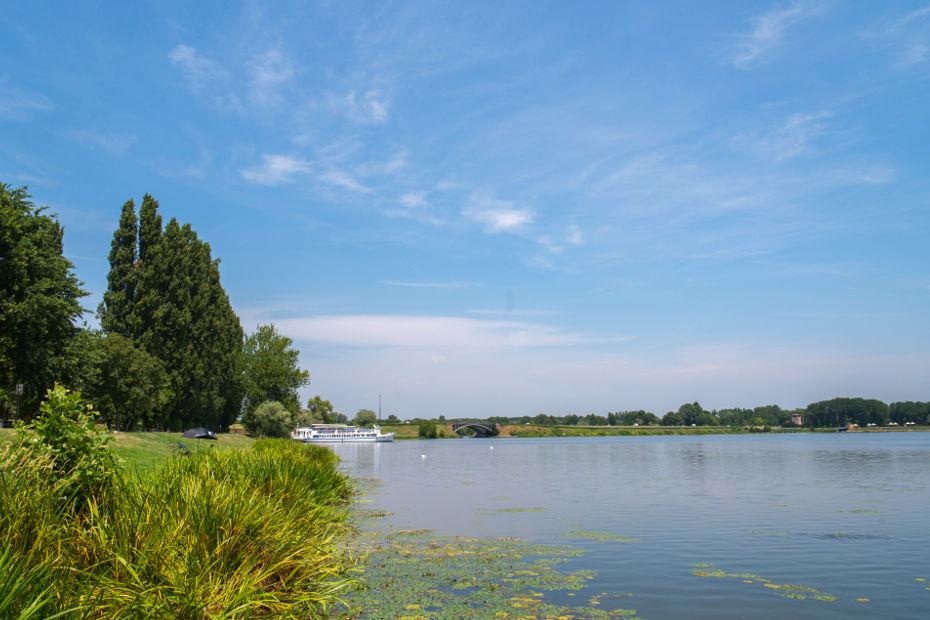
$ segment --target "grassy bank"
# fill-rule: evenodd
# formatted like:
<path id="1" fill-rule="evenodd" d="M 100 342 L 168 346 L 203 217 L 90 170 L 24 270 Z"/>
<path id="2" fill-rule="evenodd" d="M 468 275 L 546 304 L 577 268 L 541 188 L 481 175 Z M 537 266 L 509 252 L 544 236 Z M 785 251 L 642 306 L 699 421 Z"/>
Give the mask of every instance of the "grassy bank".
<path id="1" fill-rule="evenodd" d="M 30 443 L 20 445 L 14 433 L 0 433 L 0 557 L 0 618 L 90 617 L 140 617 L 231 618 L 265 616 L 318 617 L 327 613 L 354 579 L 354 562 L 342 551 L 353 491 L 350 480 L 338 471 L 338 460 L 329 449 L 283 440 L 252 440 L 239 436 L 224 436 L 217 442 L 183 440 L 193 453 L 185 456 L 174 449 L 181 436 L 167 433 L 114 434 L 110 452 L 122 462 L 112 480 L 78 501 L 73 495 L 74 479 L 57 474 L 54 455 Z"/>

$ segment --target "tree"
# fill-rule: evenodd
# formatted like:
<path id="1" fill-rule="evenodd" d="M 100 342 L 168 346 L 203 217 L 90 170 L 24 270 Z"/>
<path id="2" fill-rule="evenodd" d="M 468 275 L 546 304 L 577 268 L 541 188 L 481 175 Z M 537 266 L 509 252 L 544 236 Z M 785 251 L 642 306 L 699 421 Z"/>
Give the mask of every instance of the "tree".
<path id="1" fill-rule="evenodd" d="M 324 423 L 334 423 L 334 410 L 332 402 L 322 399 L 318 394 L 307 401 L 307 410 L 313 418 Z"/>
<path id="2" fill-rule="evenodd" d="M 107 332 L 128 334 L 135 346 L 161 361 L 168 376 L 171 398 L 165 410 L 171 413 L 162 420 L 167 428 L 177 430 L 197 423 L 223 429 L 241 413 L 242 393 L 242 329 L 220 281 L 219 262 L 212 258 L 209 245 L 198 238 L 189 224 L 181 226 L 173 217 L 163 230 L 157 200 L 146 194 L 140 207 L 136 261 L 131 269 L 126 269 L 133 249 L 129 240 L 133 217 L 130 203 L 124 206 L 119 229 L 114 236 L 108 285 L 109 297 L 102 308 L 102 321 Z M 118 311 L 124 301 L 130 305 L 127 312 Z"/>
<path id="3" fill-rule="evenodd" d="M 172 399 L 167 375 L 160 360 L 133 345 L 131 340 L 117 333 L 111 333 L 105 336 L 98 336 L 99 354 L 94 364 L 94 377 L 86 389 L 86 393 L 96 405 L 106 423 L 117 430 L 133 430 L 163 427 L 161 416 L 165 406 Z"/>
<path id="4" fill-rule="evenodd" d="M 360 409 L 356 414 L 353 423 L 358 426 L 370 427 L 377 423 L 378 420 L 377 415 L 373 410 L 367 409 Z"/>
<path id="5" fill-rule="evenodd" d="M 260 404 L 251 411 L 243 415 L 242 422 L 249 433 L 254 436 L 259 437 L 288 438 L 296 426 L 295 416 L 280 403 L 275 401 L 267 401 Z"/>
<path id="6" fill-rule="evenodd" d="M 78 300 L 86 295 L 73 271 L 74 266 L 63 254 L 63 229 L 54 216 L 45 214 L 44 209 L 35 207 L 25 188 L 13 189 L 0 182 L 0 417 L 11 417 L 16 409 L 15 384 L 23 383 L 22 412 L 27 418 L 37 411 L 40 398 L 52 385 L 68 362 L 70 344 L 78 332 L 76 322 L 83 312 Z"/>
<path id="7" fill-rule="evenodd" d="M 100 321 L 104 330 L 132 338 L 138 331 L 134 311 L 136 280 L 138 223 L 136 218 L 134 202 L 130 199 L 123 206 L 118 228 L 114 233 L 109 256 L 110 270 L 107 277 L 108 285 L 99 308 Z"/>
<path id="8" fill-rule="evenodd" d="M 293 341 L 288 337 L 278 333 L 273 324 L 259 325 L 254 333 L 246 337 L 243 346 L 243 384 L 247 409 L 253 408 L 263 401 L 272 400 L 282 403 L 286 408 L 295 413 L 300 410 L 298 390 L 309 382 L 309 372 L 298 368 L 299 351 L 292 347 Z"/>
<path id="9" fill-rule="evenodd" d="M 401 422 L 397 416 L 393 414 L 392 414 L 387 417 L 386 422 L 390 424 L 398 424 Z"/>
<path id="10" fill-rule="evenodd" d="M 427 420 L 422 420 L 418 426 L 418 434 L 419 438 L 434 439 L 438 437 L 438 430 L 435 422 Z"/>

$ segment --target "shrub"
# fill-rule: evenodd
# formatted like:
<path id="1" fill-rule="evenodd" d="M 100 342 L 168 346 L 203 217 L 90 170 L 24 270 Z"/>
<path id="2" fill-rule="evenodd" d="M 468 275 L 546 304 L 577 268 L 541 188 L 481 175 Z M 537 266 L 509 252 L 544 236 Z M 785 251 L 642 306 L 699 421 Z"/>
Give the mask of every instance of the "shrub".
<path id="1" fill-rule="evenodd" d="M 438 437 L 437 425 L 433 421 L 420 421 L 418 428 L 418 436 L 421 438 L 428 438 L 432 439 Z"/>
<path id="2" fill-rule="evenodd" d="M 258 437 L 287 438 L 296 426 L 297 421 L 293 413 L 289 411 L 280 403 L 276 401 L 267 401 L 257 406 L 253 411 L 247 413 L 243 416 L 242 423 L 251 435 Z"/>
<path id="3" fill-rule="evenodd" d="M 107 448 L 109 439 L 106 433 L 97 431 L 94 426 L 96 413 L 90 405 L 84 403 L 79 392 L 69 391 L 57 383 L 47 394 L 46 399 L 40 406 L 40 414 L 24 429 L 34 431 L 31 437 L 34 448 L 46 450 L 52 464 L 51 473 L 55 479 L 66 480 L 66 495 L 71 502 L 78 502 L 101 492 L 111 484 L 115 473 L 115 465 L 111 454 Z M 24 434 L 21 440 L 27 440 Z"/>

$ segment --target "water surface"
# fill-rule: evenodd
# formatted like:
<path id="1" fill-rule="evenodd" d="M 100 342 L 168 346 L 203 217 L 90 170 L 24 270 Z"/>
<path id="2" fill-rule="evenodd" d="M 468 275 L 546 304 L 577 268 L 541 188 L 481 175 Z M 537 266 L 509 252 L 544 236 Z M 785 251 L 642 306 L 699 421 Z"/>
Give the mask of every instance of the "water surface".
<path id="1" fill-rule="evenodd" d="M 441 534 L 481 537 L 520 536 L 534 543 L 575 545 L 587 551 L 568 566 L 597 571 L 585 591 L 625 596 L 622 607 L 637 609 L 641 618 L 929 618 L 930 608 L 930 433 L 849 434 L 837 434 L 402 441 L 391 444 L 347 444 L 334 447 L 352 476 L 373 480 L 365 508 L 390 512 L 388 527 L 432 529 Z M 624 542 L 594 536 L 597 531 L 636 540 Z"/>

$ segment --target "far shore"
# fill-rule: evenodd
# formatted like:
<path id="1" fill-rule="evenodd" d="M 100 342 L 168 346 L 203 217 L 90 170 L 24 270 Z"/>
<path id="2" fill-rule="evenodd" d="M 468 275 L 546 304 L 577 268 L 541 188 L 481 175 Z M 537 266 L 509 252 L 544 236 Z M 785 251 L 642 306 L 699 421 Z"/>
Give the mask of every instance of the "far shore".
<path id="1" fill-rule="evenodd" d="M 783 427 L 751 427 L 705 426 L 686 427 L 676 426 L 606 426 L 510 424 L 501 426 L 498 437 L 507 438 L 582 437 L 615 436 L 722 435 L 765 434 L 831 433 L 838 432 L 837 428 Z M 397 439 L 419 439 L 417 423 L 381 425 L 382 433 L 394 432 Z M 930 426 L 871 427 L 854 429 L 844 432 L 859 433 L 908 432 L 923 432 L 930 431 Z M 438 439 L 456 439 L 461 437 L 453 432 L 451 425 L 439 426 L 443 434 Z"/>

